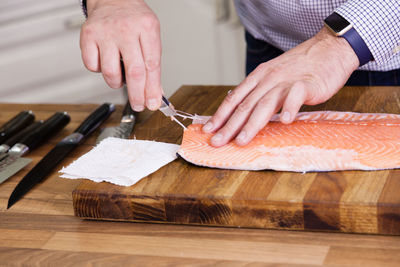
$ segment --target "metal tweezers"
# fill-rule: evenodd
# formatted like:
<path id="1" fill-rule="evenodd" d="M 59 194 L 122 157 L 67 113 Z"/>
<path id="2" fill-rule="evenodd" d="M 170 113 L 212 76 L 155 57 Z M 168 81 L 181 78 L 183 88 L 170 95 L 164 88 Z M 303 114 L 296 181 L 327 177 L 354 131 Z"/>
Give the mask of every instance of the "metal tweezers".
<path id="1" fill-rule="evenodd" d="M 176 117 L 176 116 L 180 117 L 184 119 L 193 117 L 193 115 L 188 113 L 177 110 L 174 107 L 165 96 L 162 96 L 162 104 L 160 108 L 159 109 L 165 116 L 169 117 L 178 124 L 184 129 L 186 129 L 186 128 Z"/>

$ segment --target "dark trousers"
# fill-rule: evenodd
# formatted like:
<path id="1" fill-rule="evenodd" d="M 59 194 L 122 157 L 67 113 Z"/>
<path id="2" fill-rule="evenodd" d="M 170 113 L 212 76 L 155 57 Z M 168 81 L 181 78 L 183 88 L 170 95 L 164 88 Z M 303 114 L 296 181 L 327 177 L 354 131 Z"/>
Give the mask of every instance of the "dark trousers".
<path id="1" fill-rule="evenodd" d="M 254 38 L 251 34 L 246 31 L 245 36 L 247 45 L 246 58 L 246 75 L 253 71 L 258 65 L 262 63 L 272 59 L 284 53 L 283 51 L 263 41 Z M 348 80 L 346 84 L 348 86 L 400 86 L 400 69 L 385 72 L 373 71 L 362 71 L 358 70 L 353 73 Z"/>

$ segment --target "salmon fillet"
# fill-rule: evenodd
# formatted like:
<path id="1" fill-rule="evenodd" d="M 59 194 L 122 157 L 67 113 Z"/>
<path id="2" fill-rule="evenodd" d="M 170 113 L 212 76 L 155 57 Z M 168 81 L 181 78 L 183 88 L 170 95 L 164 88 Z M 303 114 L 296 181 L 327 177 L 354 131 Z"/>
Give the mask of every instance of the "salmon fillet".
<path id="1" fill-rule="evenodd" d="M 374 170 L 400 168 L 400 115 L 392 114 L 381 114 L 323 111 L 317 112 L 303 112 L 298 114 L 294 122 L 287 125 L 279 122 L 279 118 L 276 114 L 272 119 L 256 136 L 248 145 L 241 147 L 232 142 L 222 147 L 217 148 L 210 145 L 211 134 L 206 134 L 201 131 L 202 124 L 192 124 L 184 132 L 182 143 L 178 153 L 183 159 L 196 165 L 225 169 L 258 170 L 268 169 L 299 172 L 345 170 Z"/>

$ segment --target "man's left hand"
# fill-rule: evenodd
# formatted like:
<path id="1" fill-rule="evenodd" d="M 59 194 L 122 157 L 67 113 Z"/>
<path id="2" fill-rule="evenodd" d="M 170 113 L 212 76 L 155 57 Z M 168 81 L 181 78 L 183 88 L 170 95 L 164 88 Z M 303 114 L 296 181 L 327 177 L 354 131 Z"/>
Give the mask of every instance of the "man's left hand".
<path id="1" fill-rule="evenodd" d="M 351 74 L 359 65 L 359 61 L 354 51 L 344 38 L 336 37 L 324 27 L 318 34 L 278 57 L 260 65 L 231 92 L 226 97 L 214 115 L 203 128 L 203 132 L 216 132 L 210 141 L 212 145 L 218 147 L 224 145 L 234 138 L 236 143 L 241 146 L 245 145 L 251 141 L 255 136 L 270 120 L 272 116 L 282 108 L 279 119 L 284 123 L 291 123 L 303 104 L 315 105 L 326 101 L 342 88 Z"/>

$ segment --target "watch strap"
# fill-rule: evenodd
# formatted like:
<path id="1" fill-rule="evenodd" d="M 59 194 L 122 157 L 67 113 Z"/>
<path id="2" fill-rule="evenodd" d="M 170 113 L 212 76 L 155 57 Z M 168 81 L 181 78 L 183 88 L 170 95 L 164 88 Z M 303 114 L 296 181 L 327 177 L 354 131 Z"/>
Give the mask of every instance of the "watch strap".
<path id="1" fill-rule="evenodd" d="M 361 66 L 367 63 L 373 59 L 373 56 L 368 47 L 362 38 L 358 33 L 354 27 L 352 27 L 352 28 L 342 35 L 341 37 L 345 38 L 346 40 L 350 45 L 356 54 L 359 60 L 360 66 Z"/>

